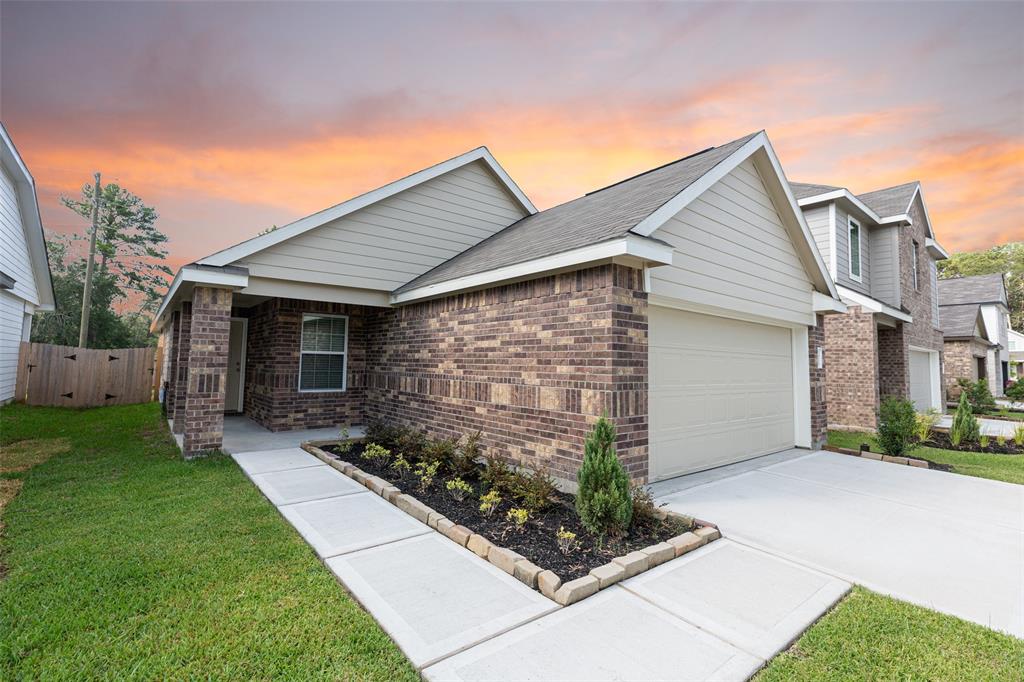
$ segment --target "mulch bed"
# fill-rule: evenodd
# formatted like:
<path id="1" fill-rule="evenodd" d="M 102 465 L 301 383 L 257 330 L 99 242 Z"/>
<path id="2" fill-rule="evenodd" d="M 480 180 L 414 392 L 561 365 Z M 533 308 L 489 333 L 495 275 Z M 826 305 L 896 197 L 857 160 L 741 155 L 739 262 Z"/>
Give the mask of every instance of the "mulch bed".
<path id="1" fill-rule="evenodd" d="M 509 509 L 519 506 L 514 500 L 504 499 L 490 517 L 479 510 L 479 496 L 483 491 L 484 485 L 479 477 L 462 477 L 475 491 L 460 503 L 452 498 L 445 488 L 446 479 L 439 475 L 429 490 L 419 491 L 417 478 L 411 474 L 399 480 L 392 469 L 360 457 L 364 445 L 355 442 L 350 451 L 340 458 L 350 462 L 362 470 L 392 483 L 457 524 L 464 526 L 495 544 L 517 552 L 541 568 L 552 570 L 565 582 L 587 575 L 590 570 L 607 563 L 613 558 L 669 539 L 691 529 L 677 520 L 652 519 L 648 522 L 634 523 L 627 536 L 606 540 L 603 546 L 581 524 L 574 508 L 574 496 L 559 492 L 554 495 L 548 508 L 532 515 L 522 530 L 516 530 L 505 517 Z M 558 548 L 556 534 L 561 528 L 575 533 L 579 547 L 567 555 Z M 328 445 L 320 448 L 337 456 L 337 447 Z"/>
<path id="2" fill-rule="evenodd" d="M 978 442 L 962 443 L 958 446 L 954 446 L 951 442 L 948 433 L 941 431 L 933 431 L 929 439 L 924 444 L 933 447 L 964 452 L 979 452 L 991 454 L 1016 455 L 1024 454 L 1024 447 L 1019 446 L 1011 439 L 1007 439 L 1004 445 L 1000 445 L 994 436 L 990 437 L 988 446 L 983 448 Z"/>

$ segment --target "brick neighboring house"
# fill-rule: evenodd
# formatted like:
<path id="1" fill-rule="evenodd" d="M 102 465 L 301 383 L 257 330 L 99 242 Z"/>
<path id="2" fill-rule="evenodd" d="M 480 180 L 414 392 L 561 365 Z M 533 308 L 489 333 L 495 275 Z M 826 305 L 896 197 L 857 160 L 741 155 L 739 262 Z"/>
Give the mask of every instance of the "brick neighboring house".
<path id="1" fill-rule="evenodd" d="M 984 339 L 990 342 L 986 350 L 984 369 L 978 368 L 973 380 L 985 377 L 994 396 L 1004 396 L 1005 385 L 1010 376 L 1009 311 L 1005 282 L 1002 274 L 991 274 L 939 280 L 938 285 L 940 310 L 943 317 L 950 311 L 965 305 L 973 306 L 982 316 L 986 333 Z M 947 344 L 960 342 L 963 338 L 946 335 Z M 959 328 L 955 333 L 965 331 Z"/>
<path id="2" fill-rule="evenodd" d="M 847 188 L 815 184 L 793 183 L 791 187 L 848 311 L 825 319 L 827 421 L 831 427 L 864 430 L 876 429 L 880 402 L 886 395 L 910 398 L 918 410 L 942 407 L 942 364 L 943 336 L 939 326 L 936 261 L 948 256 L 935 239 L 919 182 L 913 182 L 854 196 Z"/>
<path id="3" fill-rule="evenodd" d="M 960 393 L 958 380 L 963 379 L 972 382 L 988 377 L 988 357 L 993 350 L 998 348 L 998 343 L 991 341 L 992 335 L 987 328 L 980 304 L 963 304 L 959 305 L 940 305 L 940 317 L 944 339 L 943 361 L 944 365 L 945 394 L 947 400 L 957 400 Z"/>
<path id="4" fill-rule="evenodd" d="M 545 211 L 538 210 L 483 147 L 187 265 L 176 276 L 153 323 L 166 351 L 166 409 L 187 457 L 221 446 L 224 412 L 240 412 L 270 430 L 363 424 L 385 418 L 449 438 L 480 430 L 487 451 L 571 482 L 582 458 L 584 438 L 598 416 L 606 414 L 617 424 L 619 454 L 638 481 L 663 478 L 794 447 L 817 447 L 825 438 L 823 319 L 844 309 L 766 135 L 760 132 L 667 164 Z"/>

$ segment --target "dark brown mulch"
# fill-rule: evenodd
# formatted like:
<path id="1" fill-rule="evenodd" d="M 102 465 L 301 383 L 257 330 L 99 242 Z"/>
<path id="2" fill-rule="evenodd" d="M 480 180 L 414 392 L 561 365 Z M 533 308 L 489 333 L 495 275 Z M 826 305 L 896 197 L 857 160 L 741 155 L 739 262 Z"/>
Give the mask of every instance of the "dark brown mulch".
<path id="1" fill-rule="evenodd" d="M 961 442 L 960 446 L 954 446 L 950 440 L 948 433 L 941 431 L 933 431 L 929 439 L 924 444 L 933 447 L 965 452 L 979 452 L 993 454 L 1016 455 L 1024 454 L 1024 447 L 1019 446 L 1011 439 L 1007 439 L 1004 445 L 1000 445 L 994 437 L 990 437 L 988 446 L 983 448 L 978 442 L 967 443 Z"/>
<path id="2" fill-rule="evenodd" d="M 363 444 L 355 444 L 351 450 L 340 458 L 350 462 L 364 471 L 389 481 L 451 520 L 486 538 L 495 544 L 515 551 L 543 569 L 553 570 L 564 582 L 587 575 L 591 569 L 609 562 L 613 558 L 660 542 L 691 529 L 676 520 L 659 521 L 653 518 L 650 523 L 634 523 L 626 537 L 607 539 L 603 545 L 582 526 L 574 508 L 574 496 L 557 492 L 548 508 L 531 515 L 523 530 L 516 530 L 506 517 L 508 510 L 520 505 L 506 496 L 492 515 L 488 516 L 479 510 L 479 497 L 485 486 L 479 477 L 462 477 L 474 488 L 474 493 L 461 502 L 452 498 L 444 486 L 449 477 L 438 476 L 429 490 L 422 491 L 417 488 L 418 480 L 412 473 L 403 480 L 396 478 L 394 470 L 360 457 Z M 556 534 L 561 527 L 576 534 L 579 547 L 567 555 L 558 548 Z M 325 446 L 324 450 L 336 454 L 335 446 Z"/>

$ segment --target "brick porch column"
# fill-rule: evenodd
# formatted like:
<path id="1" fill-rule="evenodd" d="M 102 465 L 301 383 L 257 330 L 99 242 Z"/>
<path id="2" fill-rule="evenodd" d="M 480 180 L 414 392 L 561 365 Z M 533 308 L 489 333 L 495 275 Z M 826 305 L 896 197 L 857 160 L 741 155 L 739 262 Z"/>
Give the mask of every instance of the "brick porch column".
<path id="1" fill-rule="evenodd" d="M 173 418 L 173 412 L 177 365 L 177 355 L 180 344 L 180 311 L 175 311 L 171 314 L 170 327 L 170 332 L 168 336 L 167 361 L 166 375 L 167 379 L 167 388 L 164 395 L 165 413 L 168 418 Z"/>
<path id="2" fill-rule="evenodd" d="M 849 306 L 848 313 L 825 315 L 825 334 L 827 414 L 829 426 L 843 428 L 876 429 L 879 401 L 878 370 L 878 340 L 877 327 L 873 313 L 865 311 L 859 306 Z"/>
<path id="3" fill-rule="evenodd" d="M 880 328 L 878 334 L 879 392 L 881 398 L 892 396 L 903 398 L 909 398 L 909 346 L 904 324 L 893 328 Z"/>
<path id="4" fill-rule="evenodd" d="M 219 449 L 222 444 L 232 296 L 230 289 L 195 286 L 191 309 L 191 321 L 187 392 L 185 398 L 184 438 L 183 453 L 188 458 L 206 451 Z"/>
<path id="5" fill-rule="evenodd" d="M 173 432 L 179 434 L 184 433 L 185 417 L 185 397 L 187 389 L 192 312 L 192 302 L 184 302 L 180 313 L 177 349 L 177 359 L 175 364 L 174 395 L 174 411 L 171 415 Z"/>
<path id="6" fill-rule="evenodd" d="M 824 358 L 825 344 L 825 323 L 823 315 L 816 315 L 816 325 L 808 328 L 809 377 L 810 381 L 811 443 L 813 448 L 820 448 L 827 442 L 827 430 L 826 371 Z M 819 368 L 818 351 L 819 347 L 822 352 L 822 367 Z"/>

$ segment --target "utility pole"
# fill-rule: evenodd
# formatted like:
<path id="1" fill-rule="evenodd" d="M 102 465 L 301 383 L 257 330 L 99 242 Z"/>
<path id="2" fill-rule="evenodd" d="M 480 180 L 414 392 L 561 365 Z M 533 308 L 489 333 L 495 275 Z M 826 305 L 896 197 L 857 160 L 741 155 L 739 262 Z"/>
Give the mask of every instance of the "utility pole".
<path id="1" fill-rule="evenodd" d="M 81 315 L 79 341 L 78 346 L 83 348 L 87 347 L 88 331 L 92 290 L 92 282 L 94 267 L 94 258 L 96 250 L 101 187 L 100 180 L 100 172 L 94 174 L 95 182 L 92 212 L 92 231 L 90 241 L 90 248 L 85 277 L 82 310 Z"/>

